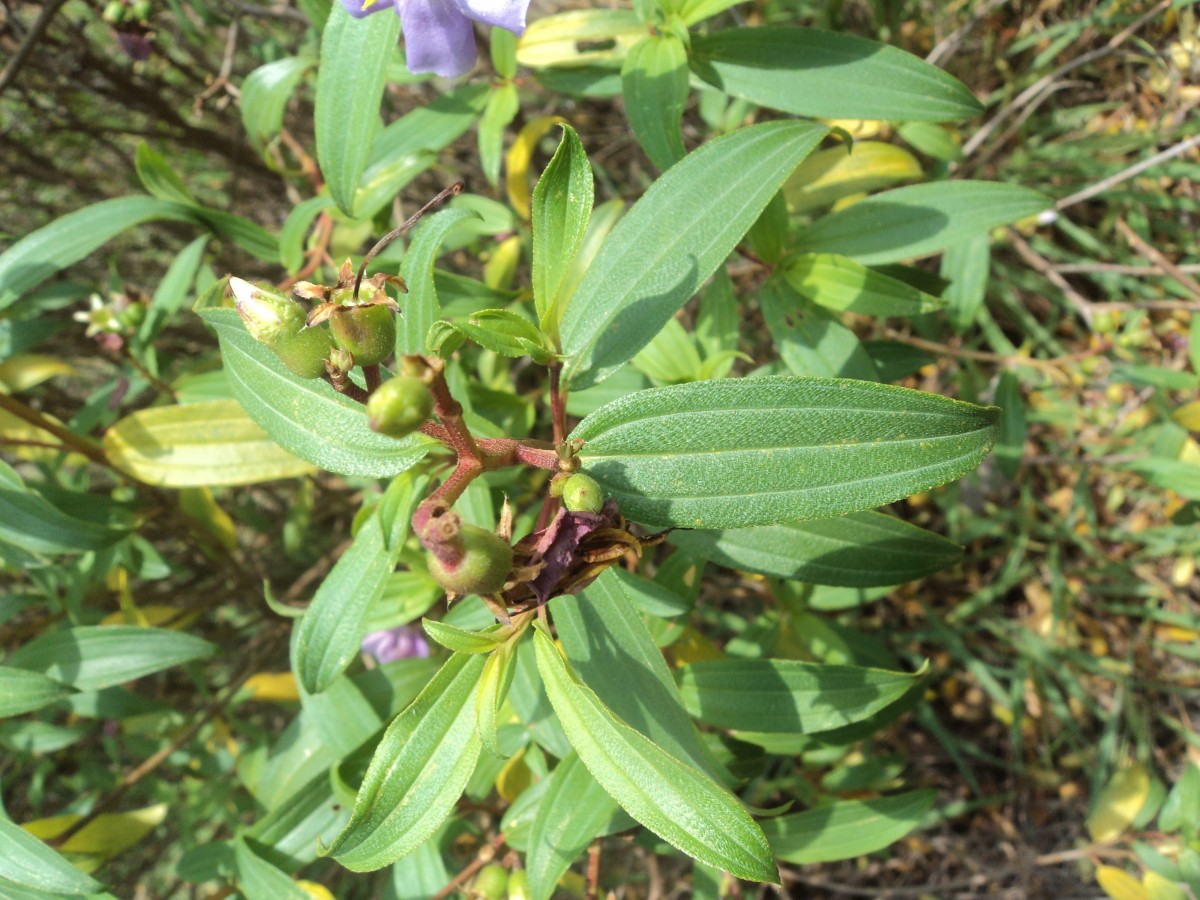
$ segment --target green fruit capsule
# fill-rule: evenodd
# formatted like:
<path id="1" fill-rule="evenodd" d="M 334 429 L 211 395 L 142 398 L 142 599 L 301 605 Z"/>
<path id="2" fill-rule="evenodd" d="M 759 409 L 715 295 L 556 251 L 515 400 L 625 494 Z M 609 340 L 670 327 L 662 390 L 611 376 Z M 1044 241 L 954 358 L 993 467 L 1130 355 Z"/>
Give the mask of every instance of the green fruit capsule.
<path id="1" fill-rule="evenodd" d="M 403 437 L 413 432 L 430 417 L 433 405 L 432 396 L 427 385 L 421 379 L 411 376 L 399 375 L 380 385 L 372 394 L 367 403 L 367 411 L 371 430 L 397 438 Z"/>
<path id="2" fill-rule="evenodd" d="M 273 349 L 280 343 L 296 337 L 305 329 L 307 316 L 303 307 L 293 299 L 268 288 L 252 284 L 238 277 L 231 277 L 229 282 L 237 310 L 251 336 L 256 340 Z"/>
<path id="3" fill-rule="evenodd" d="M 445 553 L 445 560 L 435 552 L 430 553 L 428 565 L 430 574 L 447 592 L 458 595 L 487 595 L 499 592 L 511 574 L 513 563 L 513 548 L 496 534 L 469 524 L 459 524 L 458 539 L 453 541 L 455 553 Z"/>
<path id="4" fill-rule="evenodd" d="M 507 893 L 508 874 L 503 866 L 494 863 L 486 866 L 477 874 L 472 887 L 471 896 L 485 900 L 505 900 Z"/>
<path id="5" fill-rule="evenodd" d="M 605 499 L 599 484 L 592 478 L 582 473 L 577 473 L 570 476 L 562 485 L 562 495 L 563 504 L 569 512 L 583 512 L 596 513 L 600 512 Z"/>
<path id="6" fill-rule="evenodd" d="M 351 353 L 356 364 L 363 366 L 377 365 L 392 355 L 395 349 L 396 333 L 395 314 L 387 304 L 342 306 L 330 318 L 330 325 L 334 338 L 338 345 Z"/>
<path id="7" fill-rule="evenodd" d="M 507 884 L 507 892 L 508 900 L 529 900 L 530 896 L 528 881 L 528 877 L 524 869 L 517 869 L 510 874 Z"/>
<path id="8" fill-rule="evenodd" d="M 126 8 L 122 0 L 110 0 L 103 10 L 102 16 L 105 21 L 114 24 L 119 24 L 124 20 L 126 13 Z"/>
<path id="9" fill-rule="evenodd" d="M 143 22 L 149 20 L 153 13 L 153 5 L 151 0 L 135 0 L 132 8 L 132 12 L 135 19 Z"/>
<path id="10" fill-rule="evenodd" d="M 290 337 L 278 340 L 272 348 L 278 357 L 291 372 L 301 378 L 308 379 L 320 378 L 326 374 L 325 360 L 329 358 L 334 348 L 328 332 L 322 328 L 307 328 Z"/>

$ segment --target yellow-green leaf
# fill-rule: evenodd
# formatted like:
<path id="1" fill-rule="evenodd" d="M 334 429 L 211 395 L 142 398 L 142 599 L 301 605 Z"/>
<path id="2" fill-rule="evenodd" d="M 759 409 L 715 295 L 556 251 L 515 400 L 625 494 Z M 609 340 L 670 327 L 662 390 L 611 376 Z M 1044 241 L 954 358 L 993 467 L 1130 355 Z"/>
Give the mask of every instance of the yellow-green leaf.
<path id="1" fill-rule="evenodd" d="M 923 173 L 917 158 L 901 147 L 877 141 L 857 141 L 849 151 L 846 147 L 835 147 L 814 153 L 799 166 L 784 185 L 784 195 L 792 211 L 801 212 L 832 204 L 843 197 L 923 177 Z"/>
<path id="2" fill-rule="evenodd" d="M 1150 790 L 1150 777 L 1142 765 L 1135 764 L 1117 772 L 1099 794 L 1094 807 L 1086 821 L 1088 831 L 1094 841 L 1102 843 L 1115 840 L 1129 827 L 1146 800 Z"/>
<path id="3" fill-rule="evenodd" d="M 58 848 L 62 852 L 90 857 L 83 861 L 85 867 L 89 870 L 138 844 L 165 819 L 168 809 L 167 803 L 155 805 L 127 812 L 101 814 L 69 838 Z M 78 815 L 66 815 L 30 821 L 22 824 L 26 831 L 42 840 L 52 840 L 72 827 L 82 817 Z"/>
<path id="4" fill-rule="evenodd" d="M 1099 866 L 1096 872 L 1096 878 L 1102 890 L 1113 900 L 1151 900 L 1150 895 L 1139 881 L 1133 876 L 1118 868 L 1110 866 Z"/>
<path id="5" fill-rule="evenodd" d="M 530 24 L 518 43 L 517 60 L 520 65 L 535 68 L 558 65 L 570 66 L 619 64 L 630 47 L 646 35 L 646 27 L 635 13 L 626 10 L 580 9 L 540 18 Z M 589 44 L 597 49 L 580 49 Z"/>
<path id="6" fill-rule="evenodd" d="M 315 471 L 313 466 L 282 449 L 232 400 L 216 400 L 180 406 L 161 407 L 139 411 L 121 420 L 105 434 L 104 447 L 110 461 L 123 471 L 144 482 L 167 487 L 238 485 L 299 476 Z"/>

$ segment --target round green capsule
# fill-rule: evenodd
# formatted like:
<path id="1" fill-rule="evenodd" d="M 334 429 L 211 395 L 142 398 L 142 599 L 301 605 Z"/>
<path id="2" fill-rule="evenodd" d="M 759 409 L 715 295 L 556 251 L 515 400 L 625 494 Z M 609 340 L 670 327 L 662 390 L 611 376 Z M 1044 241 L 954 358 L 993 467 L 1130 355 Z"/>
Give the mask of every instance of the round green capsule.
<path id="1" fill-rule="evenodd" d="M 411 376 L 399 375 L 380 385 L 372 394 L 367 403 L 367 412 L 371 429 L 377 432 L 398 438 L 411 434 L 432 414 L 433 400 L 428 387 L 421 379 Z"/>
<path id="2" fill-rule="evenodd" d="M 581 512 L 596 513 L 600 512 L 605 499 L 599 484 L 591 477 L 582 473 L 577 473 L 570 476 L 562 485 L 562 496 L 563 504 L 569 512 Z"/>
<path id="3" fill-rule="evenodd" d="M 463 522 L 460 526 L 461 556 L 456 565 L 449 565 L 432 552 L 429 556 L 428 565 L 431 576 L 448 592 L 458 595 L 490 595 L 502 590 L 513 569 L 513 548 L 496 534 Z"/>
<path id="4" fill-rule="evenodd" d="M 392 355 L 395 349 L 396 335 L 395 313 L 387 304 L 344 306 L 332 315 L 329 321 L 334 338 L 338 345 L 351 353 L 355 363 L 361 366 L 377 365 Z"/>

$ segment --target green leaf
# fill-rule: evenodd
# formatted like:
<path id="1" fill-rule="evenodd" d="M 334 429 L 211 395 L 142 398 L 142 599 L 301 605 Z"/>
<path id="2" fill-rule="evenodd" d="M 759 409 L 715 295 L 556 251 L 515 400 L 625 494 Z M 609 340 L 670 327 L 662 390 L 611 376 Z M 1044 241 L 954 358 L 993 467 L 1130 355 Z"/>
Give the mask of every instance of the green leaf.
<path id="1" fill-rule="evenodd" d="M 970 118 L 983 110 L 967 87 L 945 72 L 900 49 L 855 36 L 812 29 L 771 27 L 751 28 L 742 27 L 693 36 L 690 57 L 693 70 L 706 81 L 724 92 L 759 104 L 800 116 L 898 121 L 950 121 Z"/>
<path id="2" fill-rule="evenodd" d="M 135 195 L 103 201 L 68 214 L 27 235 L 0 254 L 0 310 L 8 307 L 20 297 L 59 271 L 70 267 L 125 230 L 149 221 L 165 219 L 175 221 L 196 222 L 194 211 L 183 205 L 152 197 Z"/>
<path id="3" fill-rule="evenodd" d="M 0 460 L 0 540 L 32 554 L 74 554 L 105 548 L 120 539 L 125 532 L 65 514 L 25 484 L 17 472 L 6 463 Z"/>
<path id="4" fill-rule="evenodd" d="M 72 865 L 60 855 L 0 813 L 0 891 L 7 882 L 33 892 L 56 895 L 83 895 L 96 893 L 104 889 L 101 884 Z"/>
<path id="5" fill-rule="evenodd" d="M 656 181 L 613 230 L 581 280 L 564 313 L 560 331 L 563 349 L 569 357 L 563 371 L 563 381 L 578 391 L 605 378 L 643 347 L 719 266 L 757 218 L 793 168 L 812 150 L 828 130 L 824 126 L 800 121 L 776 121 L 750 127 L 712 141 L 687 156 Z M 687 226 L 664 228 L 667 220 Z"/>
<path id="6" fill-rule="evenodd" d="M 376 750 L 358 794 L 350 822 L 326 852 L 352 871 L 369 871 L 381 868 L 408 854 L 436 832 L 461 795 L 475 767 L 482 745 L 475 726 L 473 699 L 486 657 L 455 653 L 410 706 L 389 726 Z"/>
<path id="7" fill-rule="evenodd" d="M 579 681 L 549 637 L 539 629 L 534 636 L 539 670 L 555 710 L 570 741 L 594 778 L 633 818 L 686 854 L 744 879 L 778 883 L 778 873 L 762 831 L 750 817 L 737 798 L 707 776 L 672 757 L 640 733 L 619 720 L 590 689 Z"/>
<path id="8" fill-rule="evenodd" d="M 517 634 L 499 645 L 487 658 L 480 680 L 475 700 L 477 730 L 484 746 L 493 757 L 506 758 L 508 754 L 501 752 L 497 738 L 498 719 L 515 675 L 517 658 L 517 649 L 521 635 Z"/>
<path id="9" fill-rule="evenodd" d="M 698 557 L 723 566 L 761 574 L 819 584 L 858 587 L 889 586 L 925 576 L 954 565 L 962 556 L 962 547 L 940 536 L 882 513 L 867 511 L 812 521 L 718 531 L 679 530 L 672 534 L 671 541 Z"/>
<path id="10" fill-rule="evenodd" d="M 385 495 L 359 527 L 352 543 L 322 582 L 298 626 L 292 649 L 292 667 L 305 691 L 315 694 L 324 691 L 340 676 L 359 653 L 370 609 L 383 594 L 401 553 L 412 513 L 420 499 L 424 478 L 414 478 L 411 472 L 398 476 L 389 486 Z"/>
<path id="11" fill-rule="evenodd" d="M 913 686 L 919 675 L 875 669 L 801 662 L 781 659 L 729 659 L 698 661 L 677 670 L 676 677 L 685 706 L 692 715 L 715 727 L 758 732 L 813 734 L 862 721 L 899 699 Z"/>
<path id="12" fill-rule="evenodd" d="M 440 305 L 434 281 L 434 264 L 443 241 L 450 232 L 466 221 L 479 218 L 476 213 L 463 209 L 452 208 L 441 211 L 423 220 L 416 230 L 402 262 L 400 274 L 407 284 L 408 293 L 401 297 L 402 316 L 397 329 L 397 354 L 418 354 L 426 352 L 426 338 L 435 321 L 440 317 Z"/>
<path id="13" fill-rule="evenodd" d="M 391 202 L 398 192 L 420 173 L 436 162 L 437 153 L 466 132 L 480 115 L 490 94 L 489 86 L 485 83 L 463 85 L 423 106 L 418 107 L 387 126 L 375 141 L 354 202 L 355 214 L 362 219 L 374 217 L 382 208 Z"/>
<path id="14" fill-rule="evenodd" d="M 559 880 L 572 863 L 604 829 L 619 806 L 592 776 L 577 754 L 571 752 L 551 773 L 532 825 L 526 862 L 531 897 L 535 900 L 549 900 Z"/>
<path id="15" fill-rule="evenodd" d="M 248 75 L 241 85 L 240 107 L 242 123 L 252 143 L 261 149 L 264 144 L 280 132 L 288 102 L 306 73 L 313 67 L 315 61 L 309 57 L 297 56 L 278 59 L 258 67 Z"/>
<path id="16" fill-rule="evenodd" d="M 1027 425 L 1025 405 L 1019 381 L 1012 371 L 1004 371 L 1000 375 L 995 394 L 995 402 L 1002 410 L 999 435 L 995 449 L 996 462 L 1001 471 L 1009 478 L 1015 478 L 1021 467 Z"/>
<path id="17" fill-rule="evenodd" d="M 137 334 L 137 345 L 142 348 L 148 347 L 173 315 L 181 308 L 186 300 L 193 295 L 193 289 L 210 237 L 204 234 L 194 240 L 175 256 L 153 295 L 150 306 Z"/>
<path id="18" fill-rule="evenodd" d="M 945 249 L 941 260 L 940 275 L 951 283 L 943 295 L 946 305 L 947 317 L 957 332 L 962 333 L 972 325 L 984 303 L 990 267 L 990 235 L 982 232 L 966 239 L 950 243 Z"/>
<path id="19" fill-rule="evenodd" d="M 448 358 L 461 344 L 464 339 L 472 341 L 482 347 L 511 358 L 530 356 L 535 362 L 544 365 L 553 358 L 539 329 L 520 313 L 503 309 L 488 309 L 476 312 L 465 321 L 440 320 L 433 325 L 426 342 L 430 350 Z"/>
<path id="20" fill-rule="evenodd" d="M 976 234 L 1035 215 L 1051 207 L 1053 202 L 1042 193 L 1017 185 L 979 181 L 963 180 L 911 185 L 873 195 L 843 210 L 823 217 L 798 236 L 798 249 L 807 253 L 834 253 L 852 257 L 865 265 L 884 263 L 930 255 Z"/>
<path id="21" fill-rule="evenodd" d="M 204 640 L 189 634 L 166 629 L 129 626 L 79 626 L 46 633 L 20 648 L 9 657 L 8 665 L 39 672 L 82 691 L 90 691 L 121 684 L 158 671 L 212 655 L 218 648 Z"/>
<path id="22" fill-rule="evenodd" d="M 584 468 L 631 519 L 653 526 L 736 528 L 828 517 L 880 506 L 960 477 L 980 464 L 995 439 L 999 411 L 899 387 L 849 380 L 777 376 L 711 381 L 646 390 L 610 403 L 583 420 L 570 436 L 586 442 L 579 456 Z"/>
<path id="23" fill-rule="evenodd" d="M 881 317 L 918 315 L 936 311 L 944 307 L 943 301 L 904 282 L 872 270 L 852 259 L 834 254 L 803 254 L 791 260 L 783 270 L 789 284 L 801 295 L 819 305 L 834 310 Z"/>
<path id="24" fill-rule="evenodd" d="M 777 857 L 795 864 L 807 864 L 855 858 L 887 847 L 913 830 L 931 807 L 936 797 L 936 791 L 924 790 L 894 796 L 863 801 L 842 801 L 796 814 L 763 821 L 763 828 Z"/>
<path id="25" fill-rule="evenodd" d="M 760 289 L 759 300 L 764 319 L 781 359 L 791 372 L 796 375 L 852 378 L 869 381 L 879 381 L 875 365 L 855 334 L 835 317 L 820 307 L 812 305 L 796 294 L 785 281 L 773 278 Z"/>
<path id="26" fill-rule="evenodd" d="M 225 369 L 233 394 L 248 415 L 287 451 L 322 468 L 339 474 L 386 478 L 409 469 L 425 456 L 435 442 L 418 434 L 398 440 L 370 431 L 364 406 L 336 392 L 322 380 L 304 380 L 290 373 L 272 352 L 249 335 L 233 309 L 203 309 L 199 314 L 215 329 L 219 337 Z"/>
<path id="27" fill-rule="evenodd" d="M 325 193 L 303 201 L 292 208 L 279 232 L 279 260 L 288 272 L 294 274 L 303 266 L 305 240 L 314 221 L 325 210 L 336 205 Z"/>
<path id="28" fill-rule="evenodd" d="M 313 472 L 313 465 L 286 452 L 232 400 L 214 400 L 178 406 L 156 407 L 138 411 L 119 421 L 104 434 L 104 446 L 107 457 L 119 469 L 145 483 L 167 487 L 241 485 L 300 476 Z"/>
<path id="29" fill-rule="evenodd" d="M 239 837 L 234 844 L 239 887 L 246 900 L 311 900 L 310 894 L 283 872 L 257 854 L 244 837 Z"/>
<path id="30" fill-rule="evenodd" d="M 510 81 L 504 81 L 493 86 L 477 130 L 478 145 L 482 169 L 489 184 L 495 187 L 498 181 L 503 152 L 504 132 L 519 112 L 520 102 L 517 85 Z"/>
<path id="31" fill-rule="evenodd" d="M 163 156 L 150 148 L 146 142 L 140 141 L 135 152 L 135 168 L 142 185 L 148 193 L 162 200 L 181 203 L 187 205 L 198 205 L 194 196 Z"/>
<path id="32" fill-rule="evenodd" d="M 481 631 L 473 631 L 431 619 L 422 619 L 422 627 L 430 638 L 453 652 L 469 654 L 482 654 L 492 652 L 506 640 L 506 635 L 499 633 L 500 626 L 493 624 Z"/>
<path id="33" fill-rule="evenodd" d="M 395 49 L 400 32 L 400 22 L 398 16 L 380 16 L 354 20 L 339 4 L 334 4 L 322 34 L 315 103 L 315 125 L 318 162 L 331 194 L 343 212 L 353 217 L 356 191 L 370 155 L 372 142 L 380 126 L 379 111 L 386 80 L 387 65 Z"/>
<path id="34" fill-rule="evenodd" d="M 0 717 L 14 716 L 40 709 L 72 693 L 71 688 L 39 673 L 0 665 Z"/>
<path id="35" fill-rule="evenodd" d="M 614 571 L 609 569 L 577 596 L 564 596 L 551 601 L 550 607 L 557 633 L 574 672 L 616 716 L 671 756 L 698 770 L 722 778 L 724 773 L 700 738 L 681 701 L 676 684 L 661 653 Z"/>
<path id="36" fill-rule="evenodd" d="M 655 166 L 664 172 L 685 155 L 681 129 L 682 116 L 689 92 L 688 54 L 680 38 L 672 33 L 651 34 L 630 49 L 622 67 L 622 86 L 626 115 L 641 145 Z"/>
<path id="37" fill-rule="evenodd" d="M 536 184 L 532 198 L 532 289 L 538 318 L 542 328 L 556 341 L 561 309 L 558 303 L 559 295 L 568 271 L 584 239 L 594 200 L 594 180 L 586 153 L 574 129 L 564 123 L 562 139 L 553 157 Z"/>

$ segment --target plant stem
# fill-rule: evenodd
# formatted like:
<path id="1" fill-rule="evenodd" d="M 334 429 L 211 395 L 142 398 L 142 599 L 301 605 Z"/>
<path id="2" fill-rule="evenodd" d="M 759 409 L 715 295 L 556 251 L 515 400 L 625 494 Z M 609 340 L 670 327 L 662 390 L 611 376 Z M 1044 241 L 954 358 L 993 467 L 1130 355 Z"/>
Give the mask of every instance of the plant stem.
<path id="1" fill-rule="evenodd" d="M 565 426 L 566 408 L 566 392 L 561 390 L 560 381 L 561 365 L 556 363 L 550 365 L 550 404 L 552 420 L 553 440 L 556 446 L 565 440 L 566 430 Z"/>
<path id="2" fill-rule="evenodd" d="M 0 392 L 0 408 L 10 413 L 59 439 L 64 446 L 85 456 L 93 462 L 118 472 L 107 458 L 102 447 L 97 443 L 85 437 L 77 435 L 66 428 L 54 422 L 47 417 L 10 396 Z"/>

